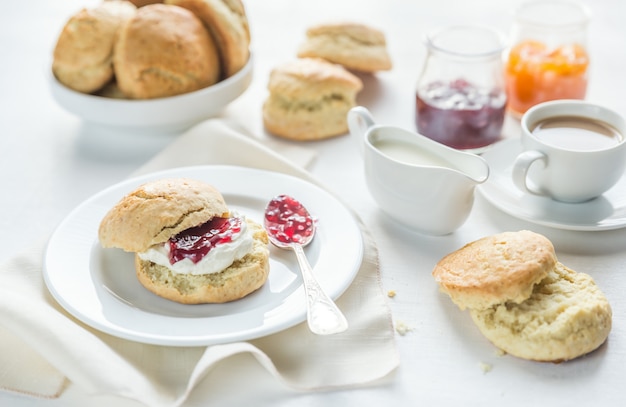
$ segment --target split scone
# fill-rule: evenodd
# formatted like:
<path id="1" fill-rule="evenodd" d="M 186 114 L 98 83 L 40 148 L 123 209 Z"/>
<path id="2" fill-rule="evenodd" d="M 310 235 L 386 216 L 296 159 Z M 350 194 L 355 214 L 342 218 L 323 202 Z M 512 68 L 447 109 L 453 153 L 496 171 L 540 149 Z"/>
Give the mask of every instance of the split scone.
<path id="1" fill-rule="evenodd" d="M 182 178 L 172 178 L 153 181 L 143 184 L 122 198 L 105 216 L 100 223 L 98 235 L 101 245 L 106 248 L 119 248 L 129 252 L 135 252 L 135 271 L 141 284 L 156 295 L 184 304 L 221 303 L 240 299 L 263 286 L 269 275 L 269 254 L 267 234 L 261 225 L 236 213 L 231 213 L 219 191 L 207 184 L 197 180 Z"/>
<path id="2" fill-rule="evenodd" d="M 449 295 L 453 302 L 461 309 L 468 309 L 472 319 L 482 334 L 496 346 L 509 354 L 525 359 L 547 362 L 560 362 L 570 360 L 586 354 L 596 349 L 606 341 L 612 326 L 612 310 L 606 297 L 589 275 L 574 271 L 558 262 L 552 243 L 545 237 L 530 231 L 500 233 L 477 240 L 442 258 L 435 267 L 432 273 L 441 290 Z"/>

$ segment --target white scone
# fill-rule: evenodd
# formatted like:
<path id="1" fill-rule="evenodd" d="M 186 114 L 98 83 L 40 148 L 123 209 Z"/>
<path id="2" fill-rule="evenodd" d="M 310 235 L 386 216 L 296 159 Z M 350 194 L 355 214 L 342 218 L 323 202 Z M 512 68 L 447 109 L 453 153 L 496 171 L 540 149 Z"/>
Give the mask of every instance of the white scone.
<path id="1" fill-rule="evenodd" d="M 392 69 L 392 63 L 386 47 L 386 40 L 383 32 L 364 24 L 342 22 L 322 24 L 309 28 L 306 33 L 307 38 L 299 48 L 298 57 L 313 57 L 322 58 L 334 63 L 340 64 L 348 69 L 365 72 L 372 72 Z"/>
<path id="2" fill-rule="evenodd" d="M 132 99 L 149 99 L 172 96 L 190 92 L 215 84 L 220 78 L 220 60 L 215 42 L 198 17 L 188 10 L 174 5 L 158 4 L 151 4 L 139 8 L 133 17 L 120 28 L 114 49 L 114 70 L 118 86 L 125 95 Z"/>
<path id="3" fill-rule="evenodd" d="M 219 303 L 240 299 L 263 286 L 269 275 L 269 254 L 267 233 L 260 224 L 239 215 L 230 213 L 219 191 L 204 182 L 183 178 L 157 180 L 145 183 L 123 197 L 102 219 L 98 233 L 101 245 L 106 248 L 116 248 L 135 253 L 135 272 L 141 284 L 150 291 L 164 298 L 184 304 Z"/>
<path id="4" fill-rule="evenodd" d="M 105 1 L 95 7 L 88 9 L 83 9 L 69 19 L 59 36 L 53 54 L 52 70 L 56 78 L 67 87 L 83 93 L 92 93 L 104 87 L 114 77 L 113 64 L 113 55 L 114 43 L 120 26 L 134 15 L 136 8 L 132 3 L 125 1 Z"/>
<path id="5" fill-rule="evenodd" d="M 494 345 L 510 354 L 521 358 L 539 361 L 559 362 L 570 360 L 588 353 L 596 349 L 605 342 L 611 329 L 612 312 L 608 300 L 589 275 L 576 272 L 558 263 L 542 281 L 536 285 L 530 298 L 519 304 L 508 302 L 480 310 L 470 310 L 471 317 L 480 330 Z"/>
<path id="6" fill-rule="evenodd" d="M 441 259 L 431 273 L 443 292 L 447 293 L 453 302 L 462 309 L 484 309 L 496 304 L 508 302 L 520 303 L 530 297 L 534 285 L 543 279 L 555 266 L 557 259 L 552 243 L 542 235 L 530 231 L 525 230 L 516 232 L 506 232 L 486 237 L 470 243 Z"/>
<path id="7" fill-rule="evenodd" d="M 223 78 L 227 78 L 238 72 L 247 62 L 250 56 L 250 31 L 244 5 L 241 0 L 165 0 L 165 4 L 173 4 L 190 10 L 201 19 L 213 37 L 219 50 Z"/>
<path id="8" fill-rule="evenodd" d="M 271 72 L 268 85 L 269 95 L 263 106 L 263 122 L 266 129 L 274 135 L 293 140 L 317 140 L 344 134 L 348 131 L 347 122 L 347 112 L 356 105 L 356 94 L 364 87 L 360 79 L 339 65 L 318 58 L 301 58 L 283 64 L 274 68 Z"/>

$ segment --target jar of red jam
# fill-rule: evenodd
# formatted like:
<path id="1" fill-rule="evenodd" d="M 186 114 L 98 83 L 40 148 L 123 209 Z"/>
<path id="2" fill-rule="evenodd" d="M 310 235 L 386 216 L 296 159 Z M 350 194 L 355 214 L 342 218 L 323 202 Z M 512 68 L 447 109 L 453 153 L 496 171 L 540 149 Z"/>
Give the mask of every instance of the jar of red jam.
<path id="1" fill-rule="evenodd" d="M 500 139 L 505 114 L 506 102 L 503 73 L 503 53 L 506 45 L 503 36 L 497 31 L 487 27 L 475 25 L 458 25 L 443 28 L 430 33 L 425 37 L 426 56 L 421 74 L 418 80 L 416 94 L 416 123 L 418 132 L 427 137 L 453 148 L 477 152 Z"/>
<path id="2" fill-rule="evenodd" d="M 559 99 L 585 99 L 588 80 L 589 54 L 586 46 L 587 28 L 590 18 L 590 14 L 587 8 L 576 2 L 565 0 L 533 0 L 523 3 L 516 11 L 511 36 L 511 45 L 505 66 L 505 76 L 509 110 L 516 116 L 520 116 L 531 107 L 542 102 Z"/>

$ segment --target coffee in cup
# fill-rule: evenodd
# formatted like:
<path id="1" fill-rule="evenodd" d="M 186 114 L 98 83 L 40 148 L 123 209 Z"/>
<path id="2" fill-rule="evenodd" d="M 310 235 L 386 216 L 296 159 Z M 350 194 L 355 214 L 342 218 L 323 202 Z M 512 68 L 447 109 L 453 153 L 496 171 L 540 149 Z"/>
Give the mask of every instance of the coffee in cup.
<path id="1" fill-rule="evenodd" d="M 524 151 L 517 157 L 513 167 L 513 181 L 518 188 L 530 194 L 546 196 L 559 201 L 575 203 L 582 202 L 598 197 L 611 188 L 622 176 L 626 167 L 626 145 L 624 138 L 626 126 L 623 118 L 609 109 L 583 101 L 573 100 L 558 100 L 537 105 L 526 112 L 521 121 L 522 131 L 521 140 Z"/>

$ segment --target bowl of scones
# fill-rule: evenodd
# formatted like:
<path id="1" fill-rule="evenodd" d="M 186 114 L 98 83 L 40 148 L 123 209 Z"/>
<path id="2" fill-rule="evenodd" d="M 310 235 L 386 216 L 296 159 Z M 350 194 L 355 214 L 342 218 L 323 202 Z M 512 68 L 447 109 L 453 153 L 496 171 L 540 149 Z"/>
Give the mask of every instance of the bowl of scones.
<path id="1" fill-rule="evenodd" d="M 86 122 L 106 127 L 163 133 L 182 131 L 207 118 L 215 116 L 247 89 L 252 79 L 252 56 L 250 52 L 250 32 L 243 3 L 239 0 L 226 1 L 220 0 L 104 0 L 90 8 L 84 8 L 70 17 L 61 30 L 54 49 L 50 74 L 51 91 L 54 99 L 64 109 L 80 117 Z"/>

